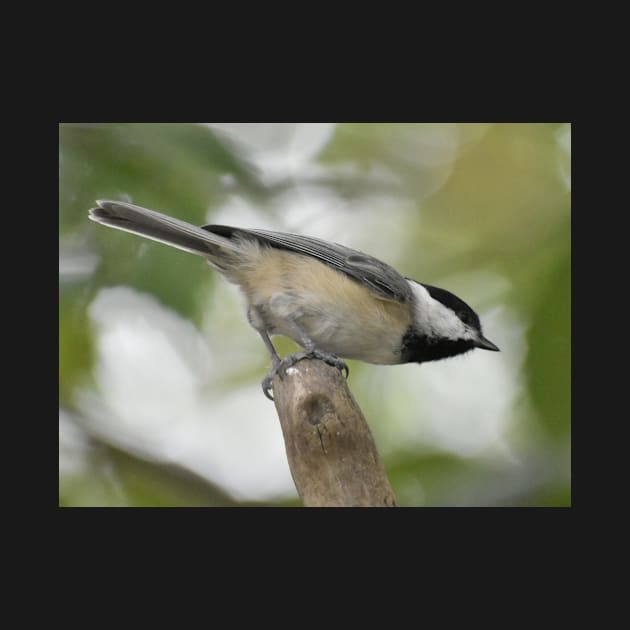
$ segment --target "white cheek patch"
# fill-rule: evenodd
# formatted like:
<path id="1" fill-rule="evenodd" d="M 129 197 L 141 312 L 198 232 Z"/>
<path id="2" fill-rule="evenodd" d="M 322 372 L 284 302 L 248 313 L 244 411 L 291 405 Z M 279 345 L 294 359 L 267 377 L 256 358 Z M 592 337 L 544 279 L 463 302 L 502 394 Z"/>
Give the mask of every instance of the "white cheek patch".
<path id="1" fill-rule="evenodd" d="M 411 283 L 416 300 L 415 309 L 415 319 L 420 328 L 430 336 L 451 339 L 472 339 L 476 338 L 476 333 L 462 322 L 453 311 L 434 299 L 421 284 Z"/>

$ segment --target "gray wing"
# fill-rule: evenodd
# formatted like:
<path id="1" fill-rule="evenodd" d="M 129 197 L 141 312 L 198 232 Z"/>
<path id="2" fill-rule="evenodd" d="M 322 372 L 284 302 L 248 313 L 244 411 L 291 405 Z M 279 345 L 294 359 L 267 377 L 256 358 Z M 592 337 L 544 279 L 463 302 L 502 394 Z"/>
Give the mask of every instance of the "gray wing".
<path id="1" fill-rule="evenodd" d="M 254 237 L 261 242 L 269 246 L 311 256 L 365 285 L 379 297 L 404 303 L 412 301 L 412 292 L 408 282 L 394 269 L 385 263 L 371 256 L 345 246 L 312 237 L 264 230 L 236 228 L 216 225 L 206 225 L 203 229 L 228 238 L 241 237 L 250 238 Z"/>

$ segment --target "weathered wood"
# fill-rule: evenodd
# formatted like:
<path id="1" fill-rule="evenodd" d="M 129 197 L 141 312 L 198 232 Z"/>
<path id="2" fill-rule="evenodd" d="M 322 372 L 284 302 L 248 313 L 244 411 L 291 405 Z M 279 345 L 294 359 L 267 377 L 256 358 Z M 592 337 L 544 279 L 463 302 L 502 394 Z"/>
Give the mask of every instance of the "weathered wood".
<path id="1" fill-rule="evenodd" d="M 395 507 L 395 498 L 376 448 L 371 432 L 360 409 L 349 390 L 345 379 L 337 369 L 320 360 L 302 359 L 281 375 L 277 374 L 273 381 L 273 395 L 282 428 L 289 465 L 298 492 L 305 507 L 360 506 Z"/>

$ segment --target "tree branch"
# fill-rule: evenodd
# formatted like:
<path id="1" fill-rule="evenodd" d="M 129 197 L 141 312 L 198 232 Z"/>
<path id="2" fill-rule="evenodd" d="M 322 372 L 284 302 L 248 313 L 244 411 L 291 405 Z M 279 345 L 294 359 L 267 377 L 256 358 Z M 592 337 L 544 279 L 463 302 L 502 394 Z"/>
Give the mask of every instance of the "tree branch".
<path id="1" fill-rule="evenodd" d="M 305 507 L 359 506 L 395 507 L 395 498 L 373 440 L 370 430 L 360 409 L 349 390 L 345 379 L 337 369 L 320 360 L 303 359 L 273 379 L 273 394 L 284 437 L 289 466 L 298 492 Z"/>

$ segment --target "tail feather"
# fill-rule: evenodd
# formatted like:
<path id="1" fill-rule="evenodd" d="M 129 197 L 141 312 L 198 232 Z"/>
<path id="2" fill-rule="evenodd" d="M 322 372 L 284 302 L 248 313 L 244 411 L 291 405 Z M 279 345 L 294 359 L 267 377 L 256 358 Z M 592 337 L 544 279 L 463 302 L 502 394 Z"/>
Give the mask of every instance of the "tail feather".
<path id="1" fill-rule="evenodd" d="M 211 233 L 193 225 L 155 211 L 124 202 L 118 201 L 98 200 L 98 207 L 89 210 L 89 218 L 94 221 L 111 227 L 143 236 L 195 254 L 212 257 L 217 256 L 222 249 L 225 253 L 238 251 L 237 246 L 228 239 Z"/>

